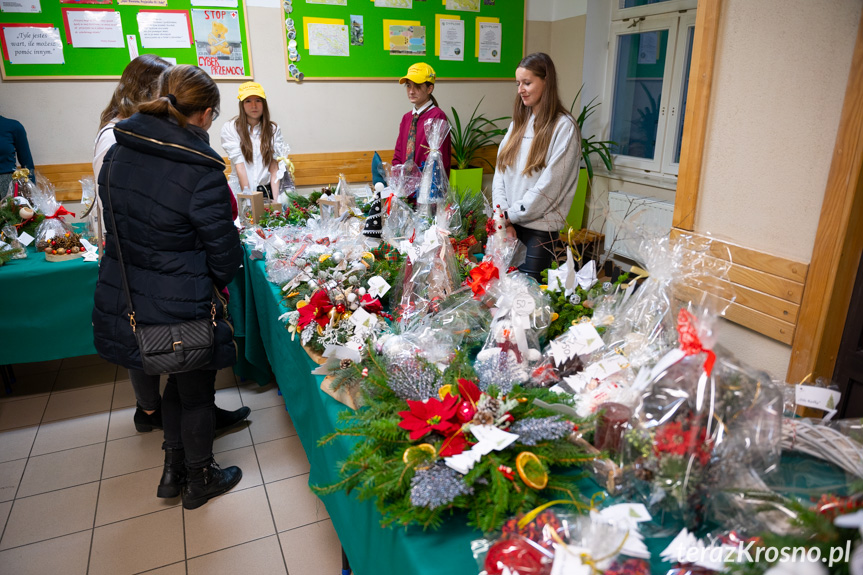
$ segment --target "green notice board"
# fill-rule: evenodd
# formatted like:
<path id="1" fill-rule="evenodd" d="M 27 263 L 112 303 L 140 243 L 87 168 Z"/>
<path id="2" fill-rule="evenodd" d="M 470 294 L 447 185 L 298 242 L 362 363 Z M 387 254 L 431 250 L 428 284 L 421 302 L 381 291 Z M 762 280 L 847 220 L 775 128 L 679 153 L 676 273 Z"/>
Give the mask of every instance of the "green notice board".
<path id="1" fill-rule="evenodd" d="M 513 78 L 518 63 L 524 55 L 525 17 L 525 0 L 283 0 L 287 78 L 297 80 L 390 80 L 403 76 L 411 64 L 422 61 L 432 65 L 439 79 L 501 80 Z"/>
<path id="2" fill-rule="evenodd" d="M 245 80 L 253 78 L 244 0 L 91 0 L 87 3 L 77 0 L 19 0 L 3 3 L 4 7 L 26 11 L 0 12 L 0 43 L 3 51 L 0 67 L 3 80 L 117 79 L 134 56 L 147 53 L 174 60 L 178 64 L 199 65 L 215 78 Z"/>

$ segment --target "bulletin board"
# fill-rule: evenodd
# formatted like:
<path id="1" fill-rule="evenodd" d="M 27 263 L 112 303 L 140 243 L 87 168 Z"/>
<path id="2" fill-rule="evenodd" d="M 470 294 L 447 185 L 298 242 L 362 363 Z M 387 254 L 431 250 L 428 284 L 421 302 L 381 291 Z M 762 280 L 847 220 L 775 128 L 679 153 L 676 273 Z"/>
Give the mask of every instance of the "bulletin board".
<path id="1" fill-rule="evenodd" d="M 403 76 L 411 64 L 422 61 L 434 67 L 438 79 L 507 80 L 513 78 L 517 65 L 524 55 L 526 0 L 282 0 L 287 79 L 301 81 L 328 80 L 393 80 Z"/>
<path id="2" fill-rule="evenodd" d="M 3 51 L 0 66 L 3 80 L 41 80 L 118 79 L 129 62 L 139 54 L 154 54 L 180 64 L 199 65 L 215 79 L 248 80 L 253 78 L 245 0 L 87 0 L 1 0 L 0 5 L 0 46 Z"/>

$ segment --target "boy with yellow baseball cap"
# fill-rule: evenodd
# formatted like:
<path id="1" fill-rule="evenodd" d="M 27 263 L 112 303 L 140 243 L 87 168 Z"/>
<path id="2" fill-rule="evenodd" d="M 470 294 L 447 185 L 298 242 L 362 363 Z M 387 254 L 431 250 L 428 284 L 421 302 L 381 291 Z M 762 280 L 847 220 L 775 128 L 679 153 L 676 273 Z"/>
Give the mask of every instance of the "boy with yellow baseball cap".
<path id="1" fill-rule="evenodd" d="M 441 119 L 448 121 L 446 114 L 441 109 L 433 95 L 436 77 L 434 69 L 426 63 L 420 62 L 411 65 L 406 74 L 399 80 L 399 84 L 405 84 L 408 99 L 413 106 L 412 110 L 405 114 L 401 121 L 392 163 L 394 165 L 405 164 L 412 160 L 421 170 L 429 154 L 429 149 L 424 127 L 426 122 L 433 119 Z M 449 171 L 451 146 L 450 136 L 448 134 L 440 150 L 445 169 Z"/>

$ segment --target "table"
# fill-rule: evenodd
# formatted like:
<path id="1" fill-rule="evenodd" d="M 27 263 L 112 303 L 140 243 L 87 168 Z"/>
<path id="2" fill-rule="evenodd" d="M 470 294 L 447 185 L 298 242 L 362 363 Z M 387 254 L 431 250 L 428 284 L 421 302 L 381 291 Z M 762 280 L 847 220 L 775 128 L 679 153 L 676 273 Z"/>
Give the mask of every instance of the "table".
<path id="1" fill-rule="evenodd" d="M 77 258 L 62 262 L 49 262 L 32 246 L 27 249 L 28 258 L 11 261 L 0 267 L 0 293 L 5 301 L 0 306 L 0 366 L 19 363 L 38 362 L 95 354 L 92 322 L 93 296 L 98 275 L 98 264 Z M 246 360 L 245 345 L 246 322 L 241 302 L 245 300 L 246 279 L 242 268 L 228 288 L 230 293 L 229 308 L 233 318 L 238 351 L 238 361 L 233 371 L 242 378 L 265 385 L 272 379 L 264 356 L 263 363 L 252 349 L 252 361 Z M 257 318 L 252 325 L 257 332 Z"/>

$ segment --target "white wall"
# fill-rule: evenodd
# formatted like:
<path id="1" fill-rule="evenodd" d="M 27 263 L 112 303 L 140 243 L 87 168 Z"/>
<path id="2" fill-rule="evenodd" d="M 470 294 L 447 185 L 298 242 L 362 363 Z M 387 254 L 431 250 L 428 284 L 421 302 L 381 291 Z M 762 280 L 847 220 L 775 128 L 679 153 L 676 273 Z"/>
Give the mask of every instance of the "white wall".
<path id="1" fill-rule="evenodd" d="M 695 229 L 749 247 L 806 262 L 810 261 L 863 2 L 849 0 L 725 0 L 722 9 Z M 719 341 L 743 361 L 764 370 L 779 380 L 785 377 L 792 348 L 737 325 L 724 321 L 719 329 Z M 608 23 L 610 19 L 610 1 L 589 0 L 584 63 L 585 98 L 602 93 L 608 61 Z M 614 188 L 663 199 L 674 195 L 668 190 L 611 178 L 599 178 L 596 187 L 599 196 Z M 585 133 L 603 133 L 605 125 Z"/>

